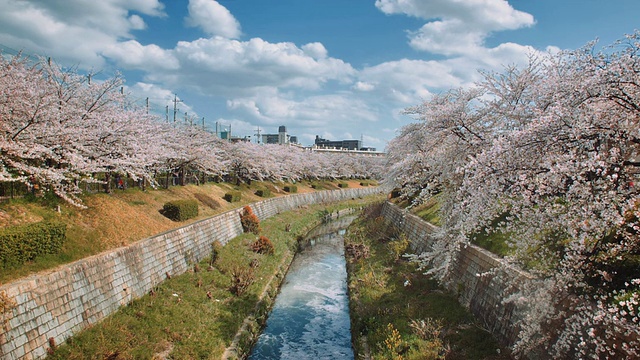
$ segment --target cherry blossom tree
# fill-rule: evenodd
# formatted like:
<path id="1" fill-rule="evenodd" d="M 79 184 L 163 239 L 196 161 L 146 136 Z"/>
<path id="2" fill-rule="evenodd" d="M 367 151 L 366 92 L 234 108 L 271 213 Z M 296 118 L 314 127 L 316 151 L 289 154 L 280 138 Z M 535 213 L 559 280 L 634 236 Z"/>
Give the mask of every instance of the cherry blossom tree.
<path id="1" fill-rule="evenodd" d="M 552 357 L 634 358 L 639 356 L 640 246 L 640 199 L 636 184 L 640 171 L 640 33 L 636 33 L 600 52 L 596 51 L 594 42 L 579 50 L 533 59 L 523 70 L 508 66 L 503 73 L 485 73 L 485 79 L 472 88 L 453 90 L 408 110 L 422 122 L 405 127 L 389 148 L 394 183 L 418 201 L 435 192 L 445 193 L 442 210 L 444 223 L 432 250 L 414 259 L 432 267 L 431 272 L 444 280 L 458 250 L 470 242 L 479 231 L 508 233 L 513 255 L 506 259 L 524 266 L 538 277 L 529 284 L 519 284 L 520 291 L 507 299 L 523 309 L 520 340 L 514 348 L 520 354 L 547 348 Z"/>
<path id="2" fill-rule="evenodd" d="M 302 179 L 360 176 L 380 176 L 372 162 L 365 166 L 359 158 L 310 153 L 294 146 L 261 145 L 249 143 L 229 143 L 208 132 L 187 123 L 168 124 L 138 108 L 130 101 L 131 97 L 123 91 L 124 80 L 117 74 L 104 80 L 98 80 L 96 74 L 81 74 L 74 68 L 64 69 L 49 59 L 40 59 L 36 64 L 19 55 L 11 58 L 0 57 L 0 166 L 0 181 L 16 181 L 28 184 L 37 183 L 74 205 L 83 206 L 79 196 L 82 183 L 101 183 L 109 193 L 112 175 L 125 176 L 157 187 L 157 177 L 164 175 L 168 187 L 172 176 L 180 186 L 189 181 L 199 182 L 199 176 L 234 177 L 237 182 L 266 181 L 298 181 Z"/>

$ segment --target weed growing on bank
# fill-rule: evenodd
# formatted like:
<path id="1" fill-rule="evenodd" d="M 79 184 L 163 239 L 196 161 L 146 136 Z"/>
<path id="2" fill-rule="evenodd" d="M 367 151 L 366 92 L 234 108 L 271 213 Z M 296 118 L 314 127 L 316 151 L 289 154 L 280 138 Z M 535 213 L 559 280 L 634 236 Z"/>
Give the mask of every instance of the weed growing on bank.
<path id="1" fill-rule="evenodd" d="M 353 341 L 356 358 L 389 359 L 509 359 L 491 334 L 476 324 L 471 314 L 458 303 L 454 295 L 447 292 L 434 281 L 416 271 L 415 266 L 398 255 L 407 251 L 409 243 L 407 238 L 380 216 L 381 204 L 368 206 L 359 218 L 352 223 L 345 238 Z"/>

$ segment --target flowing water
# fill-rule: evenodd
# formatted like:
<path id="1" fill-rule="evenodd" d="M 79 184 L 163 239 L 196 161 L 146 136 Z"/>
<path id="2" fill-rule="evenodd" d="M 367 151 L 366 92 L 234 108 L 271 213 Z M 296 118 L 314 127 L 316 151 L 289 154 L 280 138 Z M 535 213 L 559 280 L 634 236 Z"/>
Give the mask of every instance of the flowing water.
<path id="1" fill-rule="evenodd" d="M 267 321 L 266 326 L 253 349 L 249 359 L 354 359 L 351 343 L 350 322 L 346 278 L 346 265 L 344 255 L 344 230 L 354 218 L 352 216 L 338 219 L 320 226 L 307 235 L 305 242 L 292 263 Z"/>

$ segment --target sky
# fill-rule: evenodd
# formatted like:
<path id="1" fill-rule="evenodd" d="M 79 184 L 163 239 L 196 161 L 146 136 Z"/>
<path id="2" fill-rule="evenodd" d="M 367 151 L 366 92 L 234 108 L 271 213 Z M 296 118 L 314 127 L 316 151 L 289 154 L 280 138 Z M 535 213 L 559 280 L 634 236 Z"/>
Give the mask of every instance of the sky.
<path id="1" fill-rule="evenodd" d="M 163 120 L 176 120 L 203 124 L 212 131 L 230 128 L 234 136 L 257 138 L 255 134 L 277 133 L 280 124 L 303 145 L 312 145 L 316 136 L 331 140 L 362 139 L 364 145 L 382 151 L 401 127 L 415 120 L 403 114 L 403 109 L 422 103 L 432 95 L 480 81 L 479 70 L 500 71 L 504 66 L 524 64 L 530 54 L 577 49 L 596 39 L 599 47 L 609 45 L 640 28 L 640 0 L 239 0 L 0 0 L 0 49 L 6 57 L 21 51 L 25 55 L 50 57 L 60 65 L 108 77 L 120 72 L 126 81 L 126 89 L 141 107 L 146 105 Z"/>

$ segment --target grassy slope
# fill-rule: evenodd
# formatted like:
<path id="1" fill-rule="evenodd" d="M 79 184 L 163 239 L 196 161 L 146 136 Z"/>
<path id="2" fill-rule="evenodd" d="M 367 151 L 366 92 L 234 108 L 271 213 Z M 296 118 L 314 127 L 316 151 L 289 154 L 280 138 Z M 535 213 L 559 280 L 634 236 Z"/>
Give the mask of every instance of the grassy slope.
<path id="1" fill-rule="evenodd" d="M 0 283 L 5 283 L 32 273 L 48 269 L 114 248 L 128 244 L 165 231 L 251 203 L 262 199 L 254 194 L 255 189 L 269 187 L 273 196 L 282 196 L 288 194 L 283 191 L 283 184 L 260 183 L 254 182 L 251 187 L 245 185 L 238 187 L 242 192 L 242 202 L 229 203 L 223 199 L 225 193 L 238 188 L 228 183 L 208 183 L 200 186 L 192 185 L 171 187 L 167 189 L 161 189 L 142 191 L 138 189 L 114 190 L 112 194 L 98 193 L 84 196 L 83 200 L 88 209 L 79 209 L 66 204 L 42 198 L 35 202 L 19 199 L 0 204 L 0 227 L 29 223 L 49 219 L 55 219 L 67 223 L 67 240 L 60 254 L 43 256 L 19 268 L 4 269 L 0 268 Z M 158 213 L 166 201 L 186 198 L 199 200 L 199 218 L 176 223 Z M 314 191 L 309 183 L 297 183 L 298 193 Z M 325 189 L 338 189 L 337 182 L 323 183 Z M 349 187 L 360 187 L 359 181 L 349 181 Z M 60 212 L 55 211 L 59 204 Z"/>
<path id="2" fill-rule="evenodd" d="M 359 218 L 351 226 L 345 240 L 346 244 L 362 244 L 368 249 L 369 257 L 357 259 L 350 256 L 347 248 L 350 299 L 353 341 L 357 359 L 369 355 L 371 359 L 490 359 L 494 360 L 510 358 L 491 335 L 475 323 L 471 314 L 458 303 L 456 296 L 440 288 L 435 281 L 416 272 L 415 266 L 398 256 L 408 244 L 383 219 L 379 218 L 375 208 L 365 209 L 366 217 Z M 425 322 L 434 326 L 423 326 L 422 333 L 411 327 L 411 320 Z"/>

